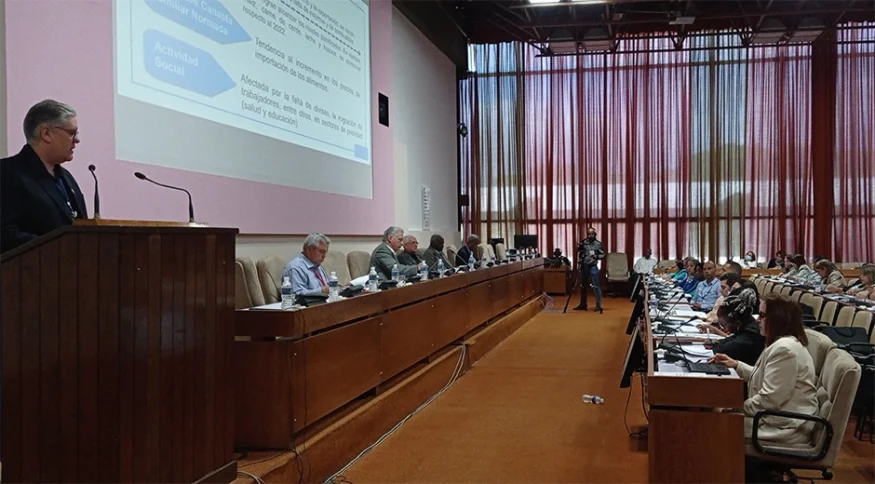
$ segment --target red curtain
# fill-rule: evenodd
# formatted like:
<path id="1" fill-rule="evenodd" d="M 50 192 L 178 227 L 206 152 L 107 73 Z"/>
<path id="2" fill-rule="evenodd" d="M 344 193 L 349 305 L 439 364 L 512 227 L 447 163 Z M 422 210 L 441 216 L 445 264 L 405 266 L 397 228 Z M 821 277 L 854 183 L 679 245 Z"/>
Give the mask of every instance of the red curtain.
<path id="1" fill-rule="evenodd" d="M 835 154 L 832 182 L 834 187 L 834 249 L 837 260 L 854 261 L 875 261 L 875 28 L 870 23 L 870 28 L 839 31 L 836 93 Z"/>
<path id="2" fill-rule="evenodd" d="M 713 259 L 738 258 L 751 249 L 764 260 L 779 247 L 812 255 L 815 229 L 814 162 L 812 155 L 812 48 L 806 45 L 737 49 L 737 35 L 714 34 L 688 38 L 689 51 L 673 51 L 670 39 L 654 36 L 624 40 L 622 54 L 541 58 L 528 44 L 477 45 L 471 48 L 476 73 L 461 85 L 461 113 L 471 132 L 462 150 L 462 185 L 471 202 L 464 210 L 465 231 L 488 237 L 503 237 L 511 243 L 514 234 L 538 234 L 544 251 L 558 247 L 569 253 L 590 224 L 597 229 L 606 248 L 636 257 L 647 247 L 661 258 L 689 255 Z M 867 243 L 843 245 L 843 259 L 871 258 L 872 234 L 872 93 L 862 86 L 872 84 L 872 56 L 856 55 L 854 60 L 867 66 L 857 83 L 855 117 L 869 116 L 868 137 L 858 129 L 854 139 L 869 159 L 867 186 L 847 209 L 855 214 L 852 222 L 835 222 L 849 231 L 868 229 Z M 864 158 L 852 153 L 846 159 L 836 155 L 836 177 L 842 169 L 861 171 Z M 836 197 L 849 192 L 837 185 Z"/>

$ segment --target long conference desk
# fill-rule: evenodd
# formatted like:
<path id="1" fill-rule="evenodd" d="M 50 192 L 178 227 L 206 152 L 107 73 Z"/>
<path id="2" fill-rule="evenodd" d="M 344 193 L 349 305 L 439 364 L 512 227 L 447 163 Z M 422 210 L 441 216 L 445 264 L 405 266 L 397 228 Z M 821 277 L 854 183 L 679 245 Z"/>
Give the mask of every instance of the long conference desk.
<path id="1" fill-rule="evenodd" d="M 644 309 L 644 323 L 639 325 L 639 334 L 644 340 L 646 359 L 646 401 L 650 408 L 648 431 L 649 473 L 651 482 L 694 483 L 726 483 L 744 482 L 744 459 L 745 451 L 743 414 L 723 412 L 722 409 L 738 409 L 744 406 L 744 381 L 736 374 L 721 376 L 692 373 L 662 361 L 655 353 L 660 342 L 667 341 L 674 343 L 675 337 L 654 334 L 649 310 Z M 687 335 L 678 337 L 683 344 L 702 339 L 701 336 Z M 650 292 L 645 288 L 645 308 L 649 307 Z"/>
<path id="2" fill-rule="evenodd" d="M 543 259 L 537 258 L 451 276 L 293 311 L 248 309 L 236 311 L 233 362 L 234 379 L 237 386 L 235 448 L 291 449 L 298 433 L 361 396 L 375 390 L 397 375 L 431 357 L 486 323 L 540 296 L 543 291 Z"/>

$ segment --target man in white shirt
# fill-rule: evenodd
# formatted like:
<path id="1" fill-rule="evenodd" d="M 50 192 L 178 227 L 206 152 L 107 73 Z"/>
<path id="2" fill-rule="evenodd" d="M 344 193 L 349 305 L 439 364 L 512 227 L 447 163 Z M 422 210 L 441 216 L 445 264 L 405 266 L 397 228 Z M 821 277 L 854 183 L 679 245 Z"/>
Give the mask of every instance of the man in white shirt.
<path id="1" fill-rule="evenodd" d="M 644 251 L 644 256 L 638 259 L 635 263 L 633 267 L 633 272 L 640 274 L 652 274 L 654 269 L 658 263 L 656 259 L 652 257 L 652 252 L 649 248 Z"/>

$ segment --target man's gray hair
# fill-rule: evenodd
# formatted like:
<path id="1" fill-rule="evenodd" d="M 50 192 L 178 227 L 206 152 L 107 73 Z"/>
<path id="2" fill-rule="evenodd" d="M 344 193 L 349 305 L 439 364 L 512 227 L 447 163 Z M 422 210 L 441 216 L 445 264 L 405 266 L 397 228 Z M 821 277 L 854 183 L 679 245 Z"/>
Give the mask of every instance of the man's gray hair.
<path id="1" fill-rule="evenodd" d="M 303 245 L 305 249 L 309 247 L 317 247 L 322 244 L 329 245 L 331 244 L 330 238 L 323 234 L 319 233 L 310 233 L 306 238 Z"/>
<path id="2" fill-rule="evenodd" d="M 417 241 L 416 237 L 412 235 L 405 235 L 402 240 L 402 243 L 405 244 L 415 241 Z"/>
<path id="3" fill-rule="evenodd" d="M 382 241 L 387 243 L 389 236 L 398 236 L 403 234 L 403 229 L 397 226 L 390 226 L 384 231 Z"/>
<path id="4" fill-rule="evenodd" d="M 47 99 L 39 102 L 31 107 L 24 118 L 23 129 L 27 142 L 35 141 L 39 136 L 39 128 L 44 125 L 58 126 L 64 123 L 70 119 L 77 116 L 76 111 L 69 105 L 51 99 Z"/>

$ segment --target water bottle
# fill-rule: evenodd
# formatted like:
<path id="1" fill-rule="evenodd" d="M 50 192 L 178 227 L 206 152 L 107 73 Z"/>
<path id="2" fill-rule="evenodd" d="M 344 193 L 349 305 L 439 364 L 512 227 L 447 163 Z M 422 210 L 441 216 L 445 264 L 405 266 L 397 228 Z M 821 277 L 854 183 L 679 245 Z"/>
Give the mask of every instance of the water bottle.
<path id="1" fill-rule="evenodd" d="M 368 289 L 372 292 L 376 292 L 378 288 L 378 280 L 376 271 L 374 266 L 371 266 L 369 273 L 368 282 Z"/>
<path id="2" fill-rule="evenodd" d="M 437 267 L 437 270 L 439 274 L 439 277 L 442 278 L 444 277 L 445 269 L 443 259 L 439 259 Z"/>
<path id="3" fill-rule="evenodd" d="M 481 268 L 487 268 L 488 261 L 488 257 L 485 253 L 482 257 L 481 266 Z"/>
<path id="4" fill-rule="evenodd" d="M 423 263 L 420 269 L 421 280 L 424 281 L 428 280 L 428 277 L 429 269 L 427 264 Z"/>
<path id="5" fill-rule="evenodd" d="M 283 282 L 281 288 L 281 309 L 286 310 L 291 309 L 294 305 L 294 295 L 291 282 L 289 277 L 287 276 L 283 278 Z"/>
<path id="6" fill-rule="evenodd" d="M 476 261 L 472 252 L 469 256 L 468 263 L 468 267 L 469 271 L 473 271 L 475 267 Z"/>
<path id="7" fill-rule="evenodd" d="M 604 403 L 604 399 L 602 397 L 595 395 L 584 394 L 583 397 L 583 401 L 584 403 L 600 405 Z"/>
<path id="8" fill-rule="evenodd" d="M 394 264 L 391 271 L 391 277 L 393 281 L 398 281 L 400 272 L 398 266 L 398 264 Z"/>
<path id="9" fill-rule="evenodd" d="M 329 292 L 329 300 L 334 301 L 338 299 L 339 293 L 338 287 L 339 283 L 338 278 L 335 271 L 331 271 L 328 282 Z"/>

